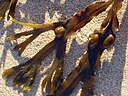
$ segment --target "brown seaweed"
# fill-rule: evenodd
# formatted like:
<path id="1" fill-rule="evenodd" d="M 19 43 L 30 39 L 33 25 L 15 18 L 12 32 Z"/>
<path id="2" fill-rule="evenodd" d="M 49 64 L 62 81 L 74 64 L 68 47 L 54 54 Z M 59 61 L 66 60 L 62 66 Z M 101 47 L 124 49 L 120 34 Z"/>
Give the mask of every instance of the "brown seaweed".
<path id="1" fill-rule="evenodd" d="M 74 89 L 79 82 L 80 81 L 82 81 L 83 82 L 82 87 L 81 96 L 92 96 L 94 95 L 93 91 L 95 82 L 95 73 L 96 67 L 100 66 L 99 65 L 98 63 L 100 59 L 100 57 L 105 49 L 106 49 L 113 45 L 114 41 L 115 41 L 115 37 L 116 37 L 114 32 L 115 32 L 118 27 L 114 25 L 118 25 L 120 24 L 116 24 L 118 19 L 115 20 L 115 16 L 117 19 L 117 9 L 119 10 L 121 7 L 122 0 L 118 0 L 118 2 L 114 2 L 112 7 L 110 9 L 107 16 L 103 22 L 101 26 L 101 29 L 98 33 L 98 31 L 91 35 L 88 45 L 88 49 L 85 55 L 83 55 L 78 66 L 72 71 L 66 79 L 64 79 L 60 86 L 58 88 L 51 96 L 69 96 L 69 95 Z M 112 13 L 109 18 L 109 20 L 107 20 L 109 13 L 111 9 Z M 104 23 L 106 25 L 103 27 Z M 116 5 L 116 9 L 115 7 Z"/>
<path id="2" fill-rule="evenodd" d="M 10 18 L 16 23 L 21 25 L 35 28 L 36 29 L 32 30 L 15 34 L 12 35 L 8 38 L 11 40 L 15 40 L 23 36 L 25 36 L 32 35 L 23 42 L 15 46 L 14 50 L 15 49 L 19 50 L 19 54 L 21 55 L 25 49 L 27 45 L 31 43 L 34 39 L 42 33 L 47 31 L 49 30 L 53 30 L 55 34 L 55 39 L 42 48 L 35 56 L 23 64 L 13 67 L 9 69 L 5 70 L 3 74 L 7 77 L 9 77 L 13 75 L 16 75 L 13 81 L 14 86 L 15 85 L 22 86 L 23 84 L 23 90 L 25 91 L 29 90 L 33 83 L 35 79 L 37 72 L 38 69 L 41 65 L 41 61 L 54 50 L 56 50 L 56 53 L 55 58 L 48 74 L 44 79 L 42 83 L 42 90 L 46 89 L 45 90 L 45 92 L 50 96 L 69 96 L 75 88 L 80 81 L 82 82 L 82 87 L 81 96 L 93 96 L 93 92 L 95 81 L 95 70 L 99 67 L 100 63 L 99 65 L 100 58 L 104 50 L 112 46 L 116 38 L 115 33 L 119 27 L 119 21 L 118 23 L 117 13 L 120 8 L 121 8 L 122 4 L 122 0 L 110 0 L 106 2 L 105 1 L 95 2 L 89 5 L 79 12 L 78 12 L 70 18 L 66 20 L 61 21 L 48 24 L 33 24 L 25 23 L 18 21 L 14 18 L 14 12 L 10 10 L 9 13 L 9 17 L 7 18 Z M 83 27 L 88 23 L 96 16 L 107 9 L 112 3 L 112 5 L 108 12 L 107 17 L 106 17 L 101 25 L 100 31 L 97 31 L 92 34 L 89 39 L 87 52 L 82 56 L 78 66 L 76 66 L 74 70 L 64 79 L 63 75 L 64 63 L 64 57 L 66 48 L 66 44 L 68 39 L 72 34 L 76 33 L 79 29 Z M 15 7 L 17 0 L 15 0 L 10 4 L 12 4 L 10 9 L 15 9 Z M 0 5 L 4 5 L 1 3 L 4 1 L 0 1 Z M 2 17 L 5 15 L 0 15 Z"/>
<path id="3" fill-rule="evenodd" d="M 10 19 L 9 15 L 13 17 L 14 19 L 15 15 L 14 17 L 15 13 L 15 11 L 16 5 L 18 1 L 19 0 L 1 0 L 0 3 L 0 20 L 4 18 L 6 12 L 9 8 L 9 11 L 7 15 L 7 19 L 9 20 Z"/>

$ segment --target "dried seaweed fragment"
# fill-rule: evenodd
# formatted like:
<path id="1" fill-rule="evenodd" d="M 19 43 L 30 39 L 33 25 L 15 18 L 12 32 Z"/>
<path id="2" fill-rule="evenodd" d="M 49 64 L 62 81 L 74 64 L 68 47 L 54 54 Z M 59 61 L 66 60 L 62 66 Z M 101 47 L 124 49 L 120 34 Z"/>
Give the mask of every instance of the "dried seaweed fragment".
<path id="1" fill-rule="evenodd" d="M 9 18 L 9 15 L 13 17 L 14 19 L 15 9 L 16 5 L 18 0 L 1 0 L 0 3 L 0 20 L 4 18 L 6 12 L 9 8 L 9 13 L 8 13 L 7 18 L 9 21 L 10 16 Z"/>

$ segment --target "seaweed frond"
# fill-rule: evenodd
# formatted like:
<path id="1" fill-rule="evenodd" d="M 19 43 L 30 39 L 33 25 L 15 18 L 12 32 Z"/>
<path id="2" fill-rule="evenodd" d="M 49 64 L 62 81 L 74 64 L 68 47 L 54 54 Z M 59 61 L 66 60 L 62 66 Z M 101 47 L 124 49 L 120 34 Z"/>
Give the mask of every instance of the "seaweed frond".
<path id="1" fill-rule="evenodd" d="M 45 89 L 48 94 L 49 94 L 53 93 L 60 84 L 63 78 L 63 72 L 64 58 L 65 53 L 66 43 L 67 41 L 63 38 L 65 37 L 61 37 L 60 43 L 58 45 L 56 53 L 56 56 L 50 69 L 50 70 L 49 74 L 45 77 L 42 83 L 42 89 L 46 88 Z"/>
<path id="2" fill-rule="evenodd" d="M 28 90 L 32 84 L 34 80 L 37 70 L 41 64 L 41 60 L 45 57 L 51 52 L 55 49 L 56 49 L 56 56 L 54 60 L 53 64 L 49 73 L 43 81 L 42 84 L 42 89 L 45 89 L 48 94 L 52 94 L 57 90 L 61 83 L 63 78 L 63 73 L 64 57 L 66 46 L 67 39 L 78 30 L 84 26 L 89 22 L 96 16 L 107 9 L 107 7 L 113 2 L 111 1 L 106 2 L 102 1 L 103 2 L 96 2 L 91 4 L 76 14 L 70 18 L 66 20 L 52 23 L 48 24 L 29 24 L 18 21 L 12 17 L 10 15 L 10 17 L 15 23 L 30 27 L 32 27 L 36 28 L 36 29 L 29 31 L 24 32 L 16 34 L 14 34 L 8 38 L 11 40 L 14 40 L 19 38 L 22 36 L 26 36 L 31 35 L 28 39 L 21 43 L 17 45 L 16 45 L 14 49 L 18 49 L 19 50 L 19 54 L 23 54 L 22 53 L 28 44 L 29 44 L 38 36 L 43 32 L 50 30 L 54 30 L 56 36 L 54 40 L 47 45 L 41 50 L 31 59 L 29 60 L 25 63 L 21 65 L 17 66 L 15 66 L 19 68 L 18 71 L 20 72 L 16 73 L 14 72 L 10 75 L 7 70 L 3 73 L 8 77 L 14 74 L 15 73 L 16 75 L 15 79 L 14 80 L 15 85 L 22 85 L 26 86 L 22 89 L 24 90 Z M 29 68 L 29 70 L 23 70 L 27 68 Z M 82 72 L 80 72 L 79 77 L 81 73 Z M 20 68 L 18 67 L 23 66 Z M 71 77 L 75 78 L 74 76 Z M 9 69 L 10 70 L 14 68 Z M 80 80 L 79 78 L 78 82 Z M 74 88 L 73 86 L 72 88 Z M 94 8 L 95 7 L 97 8 Z"/>
<path id="3" fill-rule="evenodd" d="M 83 82 L 81 96 L 89 96 L 93 95 L 93 91 L 95 82 L 95 73 L 96 67 L 98 68 L 101 55 L 102 55 L 103 51 L 113 45 L 114 42 L 116 37 L 115 34 L 119 26 L 117 15 L 118 10 L 120 9 L 122 4 L 122 0 L 110 0 L 106 2 L 104 1 L 99 2 L 95 2 L 89 5 L 79 12 L 74 15 L 70 18 L 66 20 L 61 21 L 48 24 L 34 24 L 24 23 L 14 19 L 13 15 L 10 16 L 13 22 L 26 26 L 35 28 L 37 28 L 32 30 L 23 32 L 16 34 L 11 35 L 9 38 L 11 40 L 15 40 L 21 37 L 22 36 L 26 36 L 31 35 L 30 37 L 23 42 L 17 45 L 16 45 L 14 49 L 18 49 L 20 55 L 24 51 L 27 45 L 31 43 L 34 39 L 42 33 L 47 31 L 49 30 L 53 30 L 55 34 L 55 39 L 42 48 L 35 56 L 23 64 L 13 67 L 4 71 L 4 76 L 9 77 L 15 74 L 16 75 L 13 81 L 14 86 L 15 85 L 22 86 L 23 84 L 23 90 L 26 91 L 30 89 L 35 79 L 37 72 L 38 69 L 41 65 L 41 61 L 49 54 L 54 50 L 56 50 L 56 55 L 49 72 L 47 76 L 44 79 L 42 83 L 42 90 L 45 90 L 46 94 L 47 92 L 49 96 L 69 96 L 69 95 L 75 88 L 80 81 Z M 78 66 L 76 66 L 74 70 L 69 74 L 67 78 L 64 79 L 63 75 L 65 50 L 66 50 L 66 44 L 69 37 L 73 34 L 77 32 L 81 28 L 91 21 L 94 17 L 98 15 L 105 10 L 112 4 L 107 16 L 101 25 L 101 30 L 93 33 L 89 39 L 87 52 L 83 55 L 82 55 Z M 12 13 L 14 12 L 10 12 L 10 14 Z M 16 1 L 15 4 L 16 6 Z"/>
<path id="4" fill-rule="evenodd" d="M 14 17 L 16 5 L 18 1 L 19 0 L 1 0 L 0 3 L 0 20 L 4 18 L 6 12 L 9 8 L 9 11 L 7 15 L 7 19 L 9 20 L 10 19 L 9 15 L 13 17 L 14 19 L 15 15 Z"/>
<path id="5" fill-rule="evenodd" d="M 81 96 L 92 96 L 94 95 L 93 90 L 94 90 L 95 78 L 95 72 L 96 68 L 98 68 L 100 64 L 99 65 L 100 58 L 105 49 L 106 49 L 113 45 L 114 42 L 116 37 L 115 34 L 115 32 L 118 31 L 114 29 L 117 29 L 119 24 L 116 24 L 118 19 L 114 19 L 117 18 L 117 13 L 120 8 L 121 8 L 122 0 L 116 0 L 112 2 L 114 3 L 113 4 L 109 11 L 107 16 L 103 22 L 101 26 L 101 30 L 99 31 L 94 32 L 90 37 L 88 45 L 88 48 L 86 54 L 84 54 L 81 58 L 79 65 L 68 75 L 66 79 L 63 80 L 61 84 L 53 94 L 49 96 L 69 96 L 75 88 L 76 86 L 80 81 L 83 82 L 82 87 Z M 112 11 L 111 15 L 109 15 L 110 10 Z M 109 16 L 110 16 L 108 21 L 107 18 L 108 20 L 108 15 Z M 105 25 L 104 27 L 102 26 Z"/>
<path id="6" fill-rule="evenodd" d="M 79 96 L 93 96 L 94 95 L 93 90 L 94 90 L 95 82 L 96 77 L 92 75 L 86 82 L 82 84 L 82 88 L 81 95 Z"/>
<path id="7" fill-rule="evenodd" d="M 35 79 L 37 71 L 41 64 L 41 61 L 50 53 L 57 47 L 56 44 L 58 41 L 59 40 L 55 38 L 55 39 L 48 44 L 43 48 L 32 58 L 23 64 L 18 65 L 9 69 L 6 70 L 2 73 L 7 77 L 9 77 L 13 75 L 16 75 L 13 81 L 14 86 L 15 85 L 19 85 L 18 86 L 24 85 L 23 90 L 26 91 L 31 87 Z"/>

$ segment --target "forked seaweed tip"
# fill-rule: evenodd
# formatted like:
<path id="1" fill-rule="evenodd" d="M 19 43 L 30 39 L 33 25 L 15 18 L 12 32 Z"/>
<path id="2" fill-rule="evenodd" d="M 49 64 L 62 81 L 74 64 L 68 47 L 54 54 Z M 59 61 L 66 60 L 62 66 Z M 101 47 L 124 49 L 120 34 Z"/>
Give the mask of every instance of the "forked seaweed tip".
<path id="1" fill-rule="evenodd" d="M 5 76 L 7 78 L 11 76 L 15 73 L 15 70 L 12 68 L 8 69 L 7 69 L 3 72 L 3 76 Z"/>

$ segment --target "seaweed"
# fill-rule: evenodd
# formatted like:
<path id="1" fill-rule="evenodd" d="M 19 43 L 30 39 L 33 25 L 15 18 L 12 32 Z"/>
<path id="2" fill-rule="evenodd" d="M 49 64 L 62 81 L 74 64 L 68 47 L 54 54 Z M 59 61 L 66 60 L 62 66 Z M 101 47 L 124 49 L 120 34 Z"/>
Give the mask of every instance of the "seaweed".
<path id="1" fill-rule="evenodd" d="M 15 15 L 14 17 L 15 13 L 15 11 L 16 5 L 18 0 L 0 0 L 0 20 L 4 18 L 6 12 L 9 8 L 9 11 L 7 15 L 7 19 L 9 20 L 10 19 L 9 15 L 11 15 L 14 19 Z"/>
<path id="2" fill-rule="evenodd" d="M 79 82 L 82 82 L 82 87 L 81 96 L 92 96 L 95 83 L 95 71 L 100 65 L 99 61 L 101 56 L 105 49 L 107 49 L 113 46 L 116 37 L 115 32 L 117 32 L 119 27 L 119 23 L 118 21 L 117 14 L 118 10 L 122 7 L 122 1 L 124 0 L 111 0 L 104 2 L 106 1 L 95 2 L 89 5 L 83 9 L 79 12 L 78 12 L 70 18 L 68 19 L 52 23 L 46 24 L 34 24 L 24 23 L 14 19 L 14 13 L 13 11 L 9 11 L 9 17 L 7 18 L 11 18 L 14 23 L 21 24 L 21 25 L 31 27 L 36 29 L 34 29 L 29 31 L 23 32 L 16 34 L 11 35 L 9 38 L 11 40 L 15 40 L 23 36 L 27 36 L 31 35 L 30 37 L 23 42 L 15 46 L 14 49 L 18 49 L 19 51 L 19 55 L 21 55 L 25 49 L 27 45 L 31 43 L 34 39 L 40 35 L 40 34 L 49 30 L 53 30 L 55 34 L 55 36 L 54 40 L 49 43 L 45 46 L 34 56 L 31 59 L 24 63 L 13 67 L 4 71 L 3 73 L 7 78 L 13 75 L 15 75 L 13 82 L 14 85 L 22 86 L 23 84 L 23 90 L 26 91 L 30 89 L 36 77 L 37 71 L 41 65 L 41 61 L 53 51 L 56 50 L 56 53 L 55 58 L 48 74 L 44 79 L 42 82 L 42 90 L 46 89 L 45 90 L 45 91 L 48 95 L 49 96 L 69 96 L 75 88 Z M 81 56 L 81 58 L 79 62 L 79 65 L 75 67 L 71 73 L 65 78 L 63 77 L 64 61 L 65 52 L 66 48 L 66 44 L 69 37 L 70 37 L 75 33 L 77 33 L 79 29 L 83 27 L 88 23 L 96 16 L 98 16 L 101 12 L 105 11 L 108 7 L 110 7 L 108 13 L 106 17 L 102 23 L 99 31 L 95 30 L 91 35 L 89 39 L 87 52 Z M 14 5 L 16 5 L 17 0 L 14 0 L 15 2 L 10 9 L 15 9 Z M 0 1 L 0 5 L 3 2 L 5 1 Z M 4 16 L 3 14 L 2 17 Z"/>

